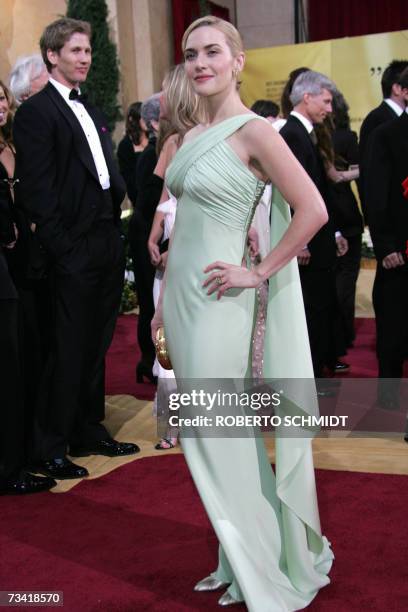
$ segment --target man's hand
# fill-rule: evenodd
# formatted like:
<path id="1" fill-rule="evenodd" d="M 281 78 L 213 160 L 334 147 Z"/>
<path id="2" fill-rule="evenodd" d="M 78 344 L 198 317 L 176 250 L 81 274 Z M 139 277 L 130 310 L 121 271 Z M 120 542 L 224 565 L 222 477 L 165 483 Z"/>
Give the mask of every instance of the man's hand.
<path id="1" fill-rule="evenodd" d="M 382 262 L 382 266 L 386 269 L 391 269 L 396 268 L 405 264 L 402 254 L 399 252 L 393 252 L 383 258 Z"/>
<path id="2" fill-rule="evenodd" d="M 347 239 L 340 235 L 340 236 L 336 237 L 337 256 L 341 257 L 347 253 L 348 249 L 349 248 Z"/>
<path id="3" fill-rule="evenodd" d="M 7 249 L 13 249 L 15 247 L 16 243 L 16 241 L 14 241 L 12 242 L 7 244 L 3 244 L 2 246 Z"/>
<path id="4" fill-rule="evenodd" d="M 304 247 L 297 256 L 298 264 L 304 266 L 310 264 L 311 254 L 308 248 Z"/>
<path id="5" fill-rule="evenodd" d="M 2 246 L 7 249 L 12 249 L 15 247 L 18 237 L 18 229 L 16 225 L 14 224 L 13 223 L 15 238 L 15 240 L 7 244 L 3 244 Z"/>

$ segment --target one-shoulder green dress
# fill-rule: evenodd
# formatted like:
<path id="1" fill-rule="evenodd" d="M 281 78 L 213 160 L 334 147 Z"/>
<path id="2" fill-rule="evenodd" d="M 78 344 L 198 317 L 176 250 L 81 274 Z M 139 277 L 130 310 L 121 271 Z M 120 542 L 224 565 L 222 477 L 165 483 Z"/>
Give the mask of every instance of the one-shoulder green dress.
<path id="1" fill-rule="evenodd" d="M 300 610 L 307 606 L 321 588 L 329 583 L 328 573 L 334 558 L 327 540 L 321 533 L 316 494 L 310 436 L 276 438 L 276 476 L 271 468 L 262 437 L 205 437 L 199 427 L 196 437 L 182 437 L 183 450 L 193 478 L 220 543 L 218 567 L 214 573 L 220 580 L 230 583 L 229 592 L 235 599 L 244 600 L 250 612 L 275 612 Z M 255 301 L 255 290 L 231 290 L 219 301 L 202 286 L 205 266 L 217 260 L 241 265 L 245 249 L 248 229 L 264 186 L 238 157 L 228 142 L 228 138 L 246 123 L 259 117 L 251 113 L 232 117 L 210 128 L 180 148 L 167 172 L 166 181 L 178 201 L 176 221 L 167 266 L 167 279 L 163 305 L 164 325 L 171 359 L 177 379 L 243 379 L 249 370 Z M 270 280 L 264 363 L 264 378 L 314 379 L 297 265 L 294 259 Z M 274 188 L 271 229 L 271 246 L 278 242 L 290 222 L 289 207 Z M 301 388 L 293 399 L 305 414 L 317 414 L 316 398 L 303 395 Z"/>

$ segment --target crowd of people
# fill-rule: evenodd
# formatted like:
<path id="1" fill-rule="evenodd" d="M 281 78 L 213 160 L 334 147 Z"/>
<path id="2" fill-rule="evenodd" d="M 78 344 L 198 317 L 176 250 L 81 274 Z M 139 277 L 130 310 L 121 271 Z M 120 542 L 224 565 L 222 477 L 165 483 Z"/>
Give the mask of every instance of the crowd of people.
<path id="1" fill-rule="evenodd" d="M 92 455 L 122 456 L 139 452 L 136 444 L 118 442 L 111 437 L 102 423 L 105 412 L 104 393 L 105 355 L 112 339 L 121 297 L 124 274 L 124 246 L 120 223 L 121 205 L 126 193 L 126 187 L 114 160 L 111 139 L 102 114 L 81 97 L 79 86 L 85 81 L 91 64 L 90 27 L 88 23 L 62 18 L 46 27 L 40 41 L 41 55 L 20 59 L 10 74 L 10 87 L 0 81 L 0 166 L 1 242 L 0 259 L 1 355 L 5 368 L 3 382 L 0 489 L 2 493 L 27 493 L 47 490 L 55 486 L 57 480 L 87 477 L 88 471 L 68 458 Z"/>
<path id="2" fill-rule="evenodd" d="M 373 172 L 378 151 L 373 155 L 370 133 L 376 126 L 375 117 L 379 115 L 386 121 L 401 115 L 407 104 L 406 61 L 395 60 L 387 67 L 382 78 L 383 101 L 379 109 L 370 113 L 361 128 L 361 143 L 350 125 L 349 107 L 344 97 L 333 82 L 325 76 L 303 67 L 292 71 L 282 93 L 281 106 L 269 100 L 258 100 L 250 107 L 253 112 L 267 119 L 281 135 L 317 187 L 326 205 L 329 220 L 297 255 L 314 369 L 320 397 L 333 395 L 333 375 L 349 371 L 349 365 L 343 358 L 355 340 L 354 318 L 357 280 L 360 268 L 363 229 L 368 222 L 373 230 L 373 240 L 377 255 L 378 233 L 384 232 L 389 222 L 378 218 L 378 180 L 384 180 L 383 193 L 388 190 L 387 179 L 379 167 Z M 168 243 L 177 203 L 167 186 L 158 182 L 178 146 L 166 133 L 169 127 L 163 105 L 166 94 L 163 83 L 162 110 L 157 109 L 156 128 L 162 135 L 157 151 L 160 160 L 155 169 L 156 157 L 150 164 L 150 178 L 156 186 L 155 192 L 150 183 L 141 189 L 139 204 L 135 200 L 130 233 L 134 268 L 140 307 L 138 330 L 139 343 L 142 349 L 142 359 L 138 366 L 138 374 L 143 373 L 149 380 L 164 379 L 173 376 L 154 363 L 154 347 L 149 335 L 150 323 L 159 292 L 153 290 L 153 279 L 161 279 L 166 262 Z M 383 257 L 377 271 L 374 294 L 378 341 L 379 377 L 388 379 L 401 377 L 406 333 L 401 334 L 404 303 L 403 294 L 387 301 L 388 289 L 380 304 L 378 287 L 389 266 Z M 267 254 L 270 240 L 270 208 L 273 195 L 271 185 L 266 185 L 248 232 L 248 249 L 253 263 Z M 258 317 L 253 349 L 253 377 L 262 377 L 263 337 L 265 330 L 267 288 L 258 288 Z M 378 403 L 383 408 L 398 408 L 398 390 L 395 383 L 382 381 L 379 388 Z M 119 162 L 130 193 L 133 187 L 141 168 L 135 158 L 132 173 L 128 174 L 126 162 Z M 160 441 L 159 448 L 173 448 L 177 438 L 173 435 Z M 159 415 L 167 414 L 167 400 L 160 390 Z M 364 193 L 371 189 L 377 194 L 371 206 L 366 207 Z M 397 274 L 404 279 L 405 268 L 400 266 L 406 248 L 401 245 Z M 358 202 L 351 185 L 355 180 L 362 206 Z M 163 233 L 163 221 L 168 213 L 172 220 Z M 401 218 L 394 226 L 400 232 L 404 225 Z M 131 127 L 120 146 L 131 139 Z M 202 117 L 191 116 L 196 124 L 204 121 Z M 180 116 L 183 108 L 182 100 L 175 116 Z M 139 137 L 132 142 L 135 148 L 139 146 Z M 398 290 L 402 291 L 405 283 L 401 279 Z M 399 316 L 395 305 L 396 300 L 401 307 Z M 168 393 L 174 388 L 166 381 Z M 138 116 L 139 129 L 144 120 Z M 173 149 L 169 158 L 167 147 Z M 360 159 L 363 170 L 360 178 Z M 142 285 L 144 276 L 149 280 Z M 146 210 L 146 198 L 150 202 Z"/>
<path id="3" fill-rule="evenodd" d="M 162 426 L 168 419 L 168 395 L 175 387 L 173 371 L 164 370 L 156 360 L 150 327 L 159 298 L 178 201 L 165 181 L 165 173 L 188 131 L 209 122 L 206 107 L 191 87 L 182 64 L 167 73 L 161 92 L 128 107 L 125 134 L 117 149 L 118 174 L 103 116 L 82 97 L 79 89 L 90 67 L 89 26 L 65 18 L 48 26 L 41 40 L 41 54 L 18 59 L 7 81 L 0 81 L 1 262 L 2 266 L 3 354 L 8 356 L 6 402 L 17 407 L 8 413 L 4 430 L 3 490 L 20 492 L 49 489 L 58 478 L 80 478 L 88 472 L 67 458 L 95 453 L 118 456 L 137 452 L 138 446 L 115 442 L 100 423 L 103 419 L 104 356 L 112 338 L 123 281 L 123 246 L 119 222 L 121 202 L 126 191 L 132 206 L 128 235 L 139 307 L 137 337 L 141 355 L 135 374 L 138 382 L 158 382 L 154 413 Z M 406 209 L 402 187 L 405 170 L 400 151 L 406 146 L 407 61 L 392 61 L 382 76 L 383 103 L 363 121 L 359 140 L 351 129 L 348 104 L 330 78 L 304 67 L 291 71 L 279 105 L 269 100 L 257 100 L 250 109 L 275 127 L 317 188 L 328 211 L 328 220 L 297 254 L 314 371 L 320 396 L 332 394 L 332 376 L 350 369 L 343 358 L 355 340 L 354 311 L 364 223 L 369 223 L 378 264 L 373 299 L 376 316 L 379 375 L 382 379 L 400 379 L 406 351 L 405 307 L 406 293 Z M 253 266 L 269 252 L 271 205 L 274 187 L 267 182 L 248 230 L 247 250 Z M 257 291 L 258 312 L 253 343 L 252 370 L 254 378 L 262 378 L 263 346 L 266 322 L 268 283 L 264 281 Z M 379 391 L 379 402 L 384 408 L 398 405 L 397 385 L 384 380 Z M 177 431 L 164 428 L 157 450 L 171 448 L 177 443 Z M 357 180 L 362 209 L 350 186 Z M 75 43 L 82 60 L 71 58 Z"/>
<path id="4" fill-rule="evenodd" d="M 154 411 L 164 427 L 156 448 L 163 451 L 177 445 L 179 430 L 168 424 L 168 396 L 174 389 L 189 391 L 190 380 L 261 378 L 317 378 L 319 396 L 332 394 L 332 376 L 349 368 L 342 359 L 354 341 L 354 306 L 364 221 L 369 223 L 378 265 L 374 288 L 380 384 L 378 398 L 381 407 L 393 409 L 398 403 L 398 382 L 407 353 L 407 231 L 408 61 L 392 61 L 382 75 L 383 101 L 363 122 L 359 141 L 351 129 L 347 102 L 329 77 L 302 66 L 289 74 L 280 105 L 260 99 L 248 110 L 239 97 L 240 74 L 244 66 L 243 42 L 234 26 L 216 17 L 204 17 L 191 24 L 183 36 L 184 64 L 174 67 L 164 78 L 161 92 L 130 106 L 126 119 L 126 133 L 117 150 L 118 167 L 103 114 L 88 102 L 80 89 L 91 66 L 90 24 L 62 17 L 45 28 L 40 43 L 41 55 L 19 59 L 7 82 L 0 80 L 0 350 L 3 366 L 0 492 L 20 494 L 50 490 L 58 479 L 84 478 L 89 473 L 71 459 L 96 454 L 117 457 L 138 453 L 138 445 L 114 440 L 103 425 L 105 356 L 113 336 L 122 291 L 125 262 L 120 217 L 126 191 L 133 207 L 128 231 L 139 307 L 137 338 L 142 356 L 135 373 L 138 382 L 158 382 Z M 328 581 L 334 553 L 320 529 L 310 437 L 280 438 L 276 446 L 276 478 L 262 442 L 250 427 L 247 436 L 207 436 L 200 423 L 183 441 L 183 451 L 220 543 L 218 568 L 194 587 L 198 591 L 226 590 L 218 602 L 224 607 L 244 600 L 250 610 L 296 610 L 305 608 Z M 155 334 L 163 325 L 174 371 L 164 370 L 155 359 Z M 315 399 L 296 400 L 302 415 L 317 414 Z M 349 185 L 358 179 L 362 211 Z"/>

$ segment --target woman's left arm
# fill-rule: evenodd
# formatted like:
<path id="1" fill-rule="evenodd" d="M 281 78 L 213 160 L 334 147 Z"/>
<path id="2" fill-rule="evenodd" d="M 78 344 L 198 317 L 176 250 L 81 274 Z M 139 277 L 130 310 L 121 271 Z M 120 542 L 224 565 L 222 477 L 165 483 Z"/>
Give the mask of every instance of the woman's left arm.
<path id="1" fill-rule="evenodd" d="M 326 168 L 326 172 L 328 177 L 332 182 L 337 183 L 346 182 L 350 182 L 359 178 L 359 167 L 357 166 L 352 169 L 346 170 L 337 170 L 333 164 L 329 164 Z"/>

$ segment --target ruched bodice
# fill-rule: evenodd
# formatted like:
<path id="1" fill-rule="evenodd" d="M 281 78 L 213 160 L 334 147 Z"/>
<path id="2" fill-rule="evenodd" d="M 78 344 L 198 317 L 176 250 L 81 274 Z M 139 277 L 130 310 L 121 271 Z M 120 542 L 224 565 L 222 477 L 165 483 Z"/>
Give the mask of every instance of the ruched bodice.
<path id="1" fill-rule="evenodd" d="M 209 215 L 215 220 L 240 230 L 247 231 L 250 225 L 256 205 L 260 198 L 264 189 L 265 183 L 257 178 L 245 165 L 226 140 L 237 121 L 237 116 L 223 123 L 223 130 L 219 130 L 213 135 L 202 134 L 193 141 L 185 144 L 179 152 L 180 159 L 170 166 L 167 175 L 167 181 L 171 189 L 175 190 L 179 201 L 188 198 L 201 208 L 202 212 Z M 184 167 L 180 168 L 183 158 L 187 158 L 189 164 L 188 171 L 184 173 Z M 191 161 L 191 149 L 195 150 Z M 216 128 L 209 128 L 207 132 L 213 131 Z M 242 122 L 243 115 L 238 118 Z M 246 115 L 252 119 L 254 115 Z"/>
<path id="2" fill-rule="evenodd" d="M 257 203 L 263 191 L 264 183 L 256 178 L 243 163 L 225 140 L 246 122 L 257 117 L 251 113 L 231 118 L 209 129 L 181 147 L 166 172 L 166 182 L 178 201 L 175 228 L 167 264 L 167 282 L 171 289 L 164 296 L 165 314 L 171 310 L 173 320 L 165 325 L 176 376 L 183 378 L 244 377 L 248 368 L 250 355 L 249 351 L 254 309 L 254 290 L 230 290 L 222 301 L 217 301 L 215 295 L 208 296 L 202 285 L 205 278 L 203 269 L 217 259 L 240 265 L 244 255 L 248 229 Z M 219 353 L 221 359 L 217 363 L 198 354 L 192 355 L 177 350 L 176 346 L 182 329 L 188 329 L 191 340 L 197 346 L 206 346 L 206 351 Z M 227 316 L 232 304 L 235 311 L 235 325 L 216 334 L 220 317 Z M 224 350 L 222 358 L 220 349 L 228 344 L 235 344 L 238 338 L 242 347 L 231 359 Z"/>

